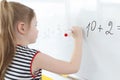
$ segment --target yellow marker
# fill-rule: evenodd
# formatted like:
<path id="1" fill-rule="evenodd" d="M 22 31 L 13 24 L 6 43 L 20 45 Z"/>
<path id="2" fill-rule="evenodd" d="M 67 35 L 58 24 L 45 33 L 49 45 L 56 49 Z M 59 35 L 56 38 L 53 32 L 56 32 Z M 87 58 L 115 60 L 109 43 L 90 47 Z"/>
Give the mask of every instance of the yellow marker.
<path id="1" fill-rule="evenodd" d="M 68 77 L 68 75 L 62 75 L 60 76 L 67 77 Z"/>
<path id="2" fill-rule="evenodd" d="M 42 80 L 54 80 L 52 78 L 45 76 L 47 75 L 42 75 Z"/>

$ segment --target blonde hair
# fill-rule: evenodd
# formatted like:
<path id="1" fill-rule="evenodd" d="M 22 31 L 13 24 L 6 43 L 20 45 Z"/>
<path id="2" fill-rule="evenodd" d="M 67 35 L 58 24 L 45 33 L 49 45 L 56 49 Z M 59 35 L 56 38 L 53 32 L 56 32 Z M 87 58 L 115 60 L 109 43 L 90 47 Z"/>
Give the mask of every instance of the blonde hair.
<path id="1" fill-rule="evenodd" d="M 15 54 L 16 46 L 15 31 L 15 27 L 18 23 L 20 21 L 24 22 L 29 25 L 30 25 L 32 19 L 35 15 L 34 11 L 30 8 L 22 4 L 15 2 L 7 2 L 6 0 L 2 0 L 0 3 L 0 80 L 4 80 L 5 73 L 7 68 L 11 62 Z"/>

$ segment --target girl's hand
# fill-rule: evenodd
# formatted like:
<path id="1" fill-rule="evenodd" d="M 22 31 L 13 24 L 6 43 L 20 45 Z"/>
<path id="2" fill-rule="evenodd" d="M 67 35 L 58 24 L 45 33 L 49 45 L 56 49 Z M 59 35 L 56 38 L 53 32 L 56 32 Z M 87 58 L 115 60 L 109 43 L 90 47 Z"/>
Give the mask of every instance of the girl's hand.
<path id="1" fill-rule="evenodd" d="M 76 40 L 81 40 L 82 38 L 82 29 L 81 28 L 77 26 L 73 26 L 71 32 L 72 30 L 72 37 Z"/>

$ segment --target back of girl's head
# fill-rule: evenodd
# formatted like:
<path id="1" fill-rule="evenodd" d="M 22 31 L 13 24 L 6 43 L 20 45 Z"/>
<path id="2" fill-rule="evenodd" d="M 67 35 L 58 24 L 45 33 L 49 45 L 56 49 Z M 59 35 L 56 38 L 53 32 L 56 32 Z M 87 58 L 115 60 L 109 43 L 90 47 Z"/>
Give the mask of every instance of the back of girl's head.
<path id="1" fill-rule="evenodd" d="M 14 13 L 14 25 L 15 25 L 20 21 L 27 23 L 29 25 L 31 21 L 34 16 L 35 15 L 33 10 L 30 8 L 22 4 L 15 2 L 9 2 L 11 5 L 13 9 Z"/>
<path id="2" fill-rule="evenodd" d="M 5 73 L 8 66 L 11 62 L 15 54 L 16 41 L 15 36 L 15 28 L 20 21 L 21 23 L 21 21 L 29 25 L 30 25 L 32 19 L 35 15 L 34 11 L 30 8 L 22 4 L 15 2 L 7 2 L 6 0 L 2 0 L 0 3 L 0 80 L 3 80 L 4 78 Z"/>

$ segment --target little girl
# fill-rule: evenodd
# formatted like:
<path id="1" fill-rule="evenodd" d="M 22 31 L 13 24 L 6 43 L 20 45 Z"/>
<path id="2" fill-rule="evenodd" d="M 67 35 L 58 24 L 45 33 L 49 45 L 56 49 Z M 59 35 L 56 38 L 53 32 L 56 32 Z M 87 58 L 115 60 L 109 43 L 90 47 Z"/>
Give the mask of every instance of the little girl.
<path id="1" fill-rule="evenodd" d="M 33 10 L 33 9 L 30 8 L 20 3 L 16 2 L 7 2 L 6 0 L 2 0 L 0 3 L 0 80 L 41 80 L 41 70 L 44 69 L 55 73 L 62 74 L 68 74 L 77 72 L 79 69 L 81 60 L 82 48 L 82 30 L 78 27 L 72 27 L 72 36 L 74 39 L 74 46 L 73 55 L 70 61 L 71 62 L 67 62 L 56 59 L 43 53 L 38 50 L 28 48 L 28 44 L 34 43 L 35 42 L 37 37 L 38 31 L 36 27 L 37 22 L 36 20 L 36 16 Z"/>

